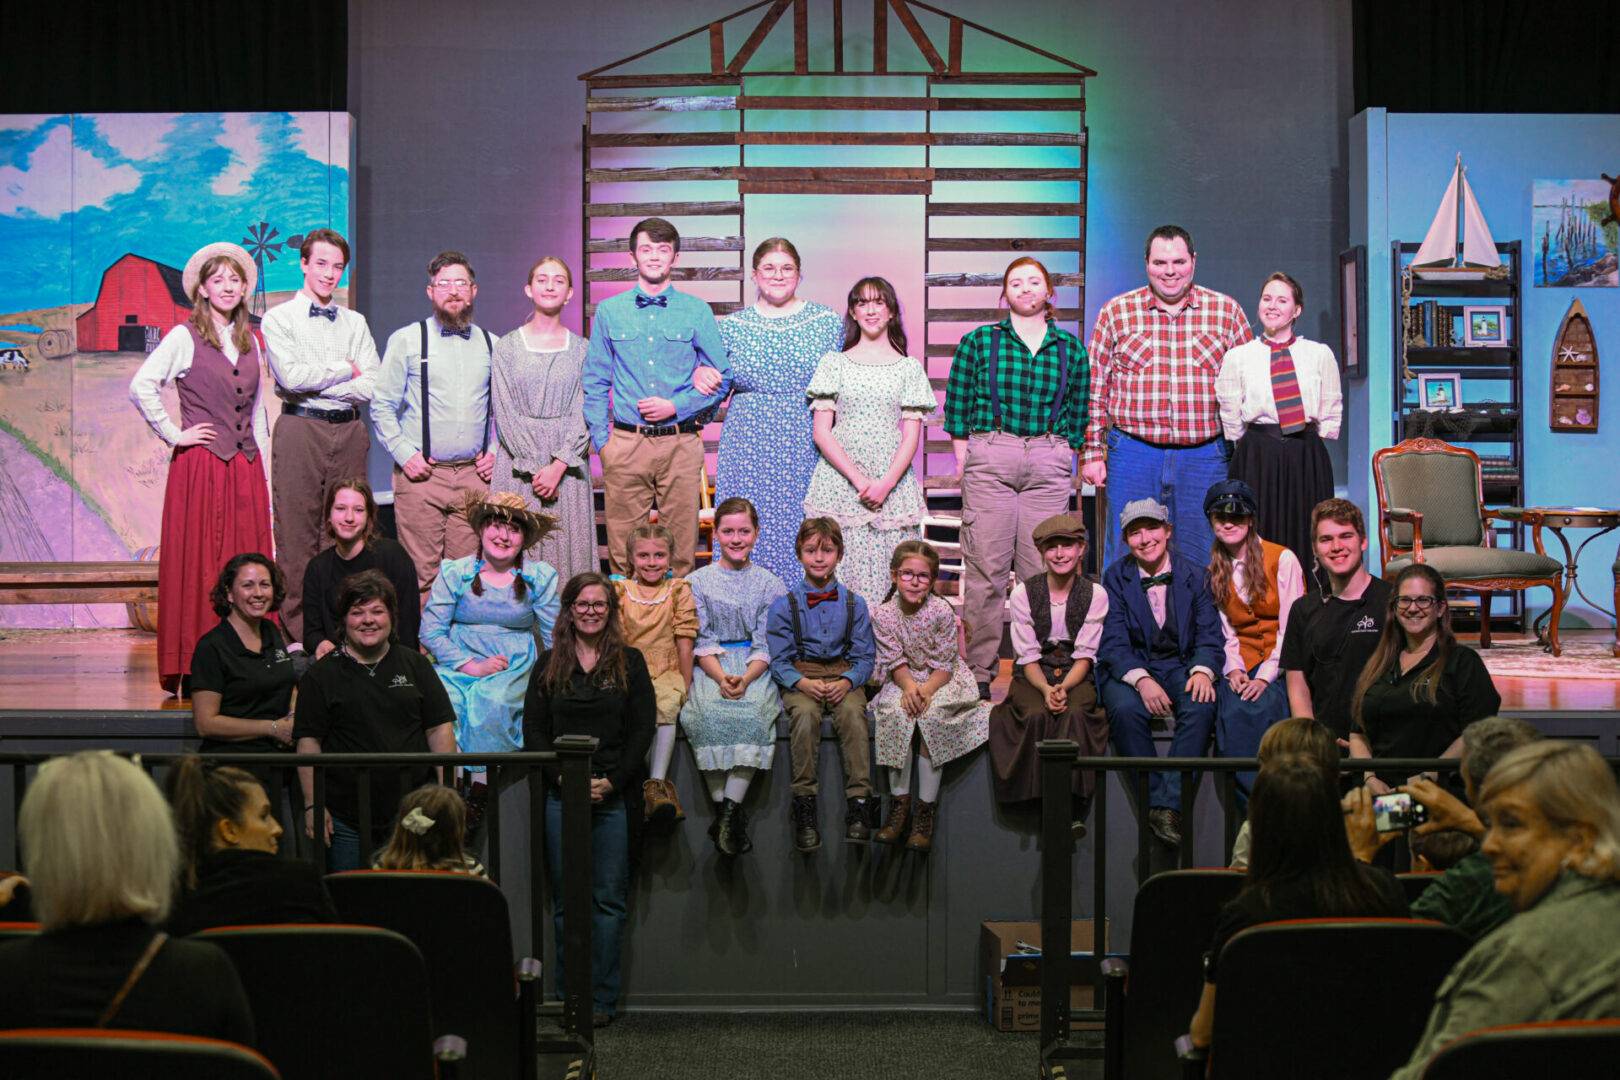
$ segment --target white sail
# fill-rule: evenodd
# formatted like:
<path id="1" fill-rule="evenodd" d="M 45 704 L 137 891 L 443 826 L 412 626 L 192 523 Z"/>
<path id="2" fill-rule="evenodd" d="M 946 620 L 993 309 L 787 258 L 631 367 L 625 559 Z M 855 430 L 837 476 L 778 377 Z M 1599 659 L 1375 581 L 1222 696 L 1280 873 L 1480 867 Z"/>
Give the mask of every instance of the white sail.
<path id="1" fill-rule="evenodd" d="M 1440 266 L 1450 266 L 1455 263 L 1457 243 L 1458 188 L 1462 178 L 1461 156 L 1459 152 L 1453 175 L 1449 182 L 1438 211 L 1419 250 L 1413 260 L 1413 267 Z M 1477 204 L 1474 208 L 1477 214 Z"/>
<path id="2" fill-rule="evenodd" d="M 1492 236 L 1466 177 L 1464 168 L 1460 182 L 1463 204 L 1463 241 L 1462 264 L 1468 266 L 1490 268 L 1500 266 L 1501 260 Z"/>

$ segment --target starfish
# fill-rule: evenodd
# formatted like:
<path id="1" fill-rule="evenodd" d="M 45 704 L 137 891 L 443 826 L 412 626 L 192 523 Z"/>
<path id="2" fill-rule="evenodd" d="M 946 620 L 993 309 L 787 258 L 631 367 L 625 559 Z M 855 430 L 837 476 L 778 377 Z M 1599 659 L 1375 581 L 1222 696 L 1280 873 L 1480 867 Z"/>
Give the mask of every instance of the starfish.
<path id="1" fill-rule="evenodd" d="M 1573 347 L 1565 346 L 1560 349 L 1558 357 L 1559 362 L 1567 362 L 1572 363 L 1577 362 L 1577 355 Z"/>

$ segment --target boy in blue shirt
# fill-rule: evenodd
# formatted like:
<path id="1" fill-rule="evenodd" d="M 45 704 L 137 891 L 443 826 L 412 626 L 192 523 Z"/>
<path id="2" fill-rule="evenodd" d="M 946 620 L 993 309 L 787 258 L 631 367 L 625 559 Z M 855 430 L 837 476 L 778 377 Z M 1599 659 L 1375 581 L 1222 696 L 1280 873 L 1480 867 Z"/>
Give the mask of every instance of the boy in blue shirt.
<path id="1" fill-rule="evenodd" d="M 830 715 L 844 765 L 847 803 L 845 842 L 868 843 L 877 824 L 879 802 L 873 798 L 870 777 L 870 739 L 864 688 L 873 671 L 877 649 L 865 600 L 835 580 L 835 570 L 845 550 L 838 521 L 820 516 L 802 522 L 795 547 L 806 576 L 772 604 L 767 623 L 771 675 L 779 685 L 790 728 L 792 814 L 795 846 L 801 852 L 815 851 L 822 845 L 817 819 L 818 764 L 822 716 Z"/>

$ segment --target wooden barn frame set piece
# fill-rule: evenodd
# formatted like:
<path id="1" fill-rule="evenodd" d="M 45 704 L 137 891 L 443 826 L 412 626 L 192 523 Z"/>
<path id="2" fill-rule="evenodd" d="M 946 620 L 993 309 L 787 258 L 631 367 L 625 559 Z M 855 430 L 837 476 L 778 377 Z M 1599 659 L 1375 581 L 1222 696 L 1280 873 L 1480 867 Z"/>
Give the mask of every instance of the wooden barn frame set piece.
<path id="1" fill-rule="evenodd" d="M 1052 274 L 1054 287 L 1078 289 L 1078 303 L 1059 309 L 1059 320 L 1077 333 L 1084 314 L 1086 175 L 1085 81 L 1096 71 L 918 0 L 871 0 L 872 70 L 855 71 L 845 65 L 845 3 L 831 0 L 832 70 L 810 69 L 809 0 L 763 0 L 710 23 L 580 76 L 588 89 L 582 145 L 583 298 L 587 332 L 595 307 L 592 285 L 634 281 L 634 268 L 600 265 L 602 256 L 624 255 L 631 249 L 622 229 L 641 217 L 706 218 L 705 235 L 682 235 L 682 252 L 736 252 L 736 266 L 677 267 L 671 276 L 680 281 L 737 282 L 737 300 L 709 301 L 717 316 L 738 310 L 746 304 L 745 196 L 753 194 L 847 194 L 924 196 L 924 363 L 936 391 L 943 391 L 957 340 L 935 342 L 929 330 L 936 324 L 979 324 L 1004 317 L 998 308 L 952 306 L 950 289 L 999 287 L 1006 262 L 1019 253 L 1073 253 L 1076 272 Z M 759 166 L 748 164 L 749 147 L 923 147 L 923 167 Z M 926 92 L 910 96 L 751 95 L 750 80 L 864 75 L 921 77 Z M 750 124 L 750 117 L 766 110 L 813 110 L 841 118 L 855 112 L 922 113 L 923 131 L 781 131 Z M 935 147 L 1057 147 L 1076 151 L 1072 167 L 935 167 Z M 1003 186 L 1073 182 L 1078 190 L 1073 201 L 1002 201 L 936 201 L 935 182 L 988 181 Z M 735 196 L 689 201 L 610 202 L 595 196 L 600 184 L 696 182 L 735 185 Z M 1057 69 L 1043 72 L 965 70 L 964 36 L 969 31 L 1015 46 Z M 700 34 L 708 34 L 708 70 L 665 74 L 612 74 L 608 72 Z M 1056 237 L 1024 224 L 1014 236 L 935 237 L 933 222 L 944 217 L 998 219 L 1069 219 L 1075 224 Z M 934 113 L 986 113 L 986 128 L 995 126 L 997 113 L 1018 112 L 1040 131 L 934 131 Z M 746 71 L 769 34 L 787 15 L 792 15 L 793 71 Z M 924 59 L 925 71 L 889 68 L 891 13 Z M 955 475 L 928 475 L 928 457 L 952 452 L 943 428 L 923 440 L 920 477 L 930 491 L 957 488 Z M 693 131 L 669 119 L 698 111 L 736 113 L 736 131 Z M 592 157 L 609 148 L 637 148 L 648 162 L 671 162 L 667 167 L 598 168 Z M 971 273 L 933 272 L 934 252 L 983 252 L 983 265 Z M 758 21 L 728 58 L 726 24 L 762 10 Z M 596 131 L 593 119 L 623 113 L 637 113 L 638 131 Z M 918 21 L 919 10 L 947 20 L 948 41 L 939 49 Z M 723 164 L 692 165 L 693 147 L 720 148 Z M 623 220 L 613 236 L 592 236 L 593 221 Z M 948 93 L 956 86 L 987 87 L 973 97 Z M 714 453 L 717 443 L 705 432 L 705 452 Z M 659 96 L 629 96 L 636 90 L 652 90 Z"/>

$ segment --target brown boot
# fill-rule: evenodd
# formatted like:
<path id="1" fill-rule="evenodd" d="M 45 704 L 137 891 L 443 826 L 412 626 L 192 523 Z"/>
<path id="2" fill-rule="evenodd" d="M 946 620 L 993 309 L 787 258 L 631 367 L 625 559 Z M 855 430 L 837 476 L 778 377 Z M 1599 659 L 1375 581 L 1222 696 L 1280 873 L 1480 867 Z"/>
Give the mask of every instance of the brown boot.
<path id="1" fill-rule="evenodd" d="M 924 802 L 919 799 L 915 803 L 911 833 L 905 845 L 907 849 L 925 853 L 931 850 L 933 834 L 936 820 L 937 802 Z"/>
<path id="2" fill-rule="evenodd" d="M 912 798 L 910 794 L 890 796 L 889 812 L 887 822 L 872 836 L 875 843 L 891 844 L 899 843 L 906 831 L 910 821 Z"/>
<path id="3" fill-rule="evenodd" d="M 666 779 L 650 779 L 643 783 L 644 811 L 644 818 L 646 822 L 672 823 L 685 818 L 678 801 L 678 797 L 673 784 Z"/>

